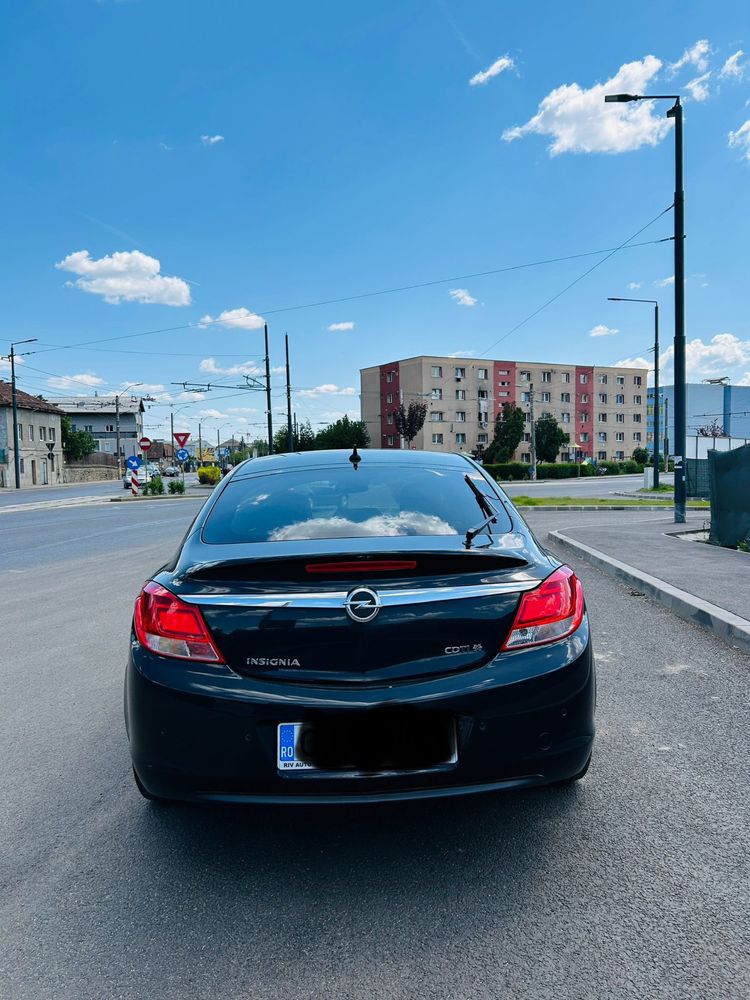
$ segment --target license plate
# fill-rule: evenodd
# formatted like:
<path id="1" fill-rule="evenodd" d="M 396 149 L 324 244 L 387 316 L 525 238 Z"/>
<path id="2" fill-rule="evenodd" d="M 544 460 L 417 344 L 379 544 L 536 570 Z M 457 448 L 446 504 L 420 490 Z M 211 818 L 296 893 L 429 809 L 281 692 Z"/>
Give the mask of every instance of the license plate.
<path id="1" fill-rule="evenodd" d="M 437 767 L 457 764 L 457 747 L 455 723 L 452 719 L 442 718 L 438 721 L 412 720 L 410 726 L 405 718 L 397 717 L 390 726 L 382 730 L 377 726 L 368 734 L 368 727 L 351 721 L 339 727 L 326 727 L 322 730 L 309 723 L 295 722 L 277 724 L 277 769 L 284 772 L 301 771 L 312 771 L 361 773 L 422 771 Z M 310 756 L 318 757 L 318 763 L 311 762 Z M 366 732 L 363 740 L 362 729 Z"/>

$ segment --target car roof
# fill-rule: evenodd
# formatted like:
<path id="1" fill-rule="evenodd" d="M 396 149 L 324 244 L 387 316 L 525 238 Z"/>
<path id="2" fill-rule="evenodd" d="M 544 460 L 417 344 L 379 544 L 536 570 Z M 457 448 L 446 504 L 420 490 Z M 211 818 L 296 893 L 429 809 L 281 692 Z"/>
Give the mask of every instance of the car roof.
<path id="1" fill-rule="evenodd" d="M 277 454 L 250 459 L 239 464 L 234 470 L 233 479 L 264 473 L 301 470 L 307 468 L 334 468 L 348 462 L 352 453 L 352 449 L 336 449 Z M 445 468 L 466 469 L 467 465 L 474 465 L 469 455 L 458 453 L 443 453 L 420 450 L 357 449 L 361 467 L 376 465 L 426 466 L 432 468 Z"/>

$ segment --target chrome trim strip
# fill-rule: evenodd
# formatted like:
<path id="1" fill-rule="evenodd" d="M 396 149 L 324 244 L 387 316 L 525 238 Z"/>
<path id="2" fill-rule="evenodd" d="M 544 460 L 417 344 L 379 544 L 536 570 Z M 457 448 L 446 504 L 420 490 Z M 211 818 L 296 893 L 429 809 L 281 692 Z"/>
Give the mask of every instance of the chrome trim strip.
<path id="1" fill-rule="evenodd" d="M 261 594 L 235 594 L 177 595 L 187 603 L 204 606 L 242 607 L 263 609 L 284 608 L 306 608 L 343 609 L 349 590 L 311 593 L 289 593 L 281 595 Z M 402 590 L 377 590 L 382 607 L 393 607 L 439 601 L 449 601 L 526 592 L 537 587 L 541 581 L 533 580 L 508 583 L 485 584 L 462 587 L 443 587 Z"/>

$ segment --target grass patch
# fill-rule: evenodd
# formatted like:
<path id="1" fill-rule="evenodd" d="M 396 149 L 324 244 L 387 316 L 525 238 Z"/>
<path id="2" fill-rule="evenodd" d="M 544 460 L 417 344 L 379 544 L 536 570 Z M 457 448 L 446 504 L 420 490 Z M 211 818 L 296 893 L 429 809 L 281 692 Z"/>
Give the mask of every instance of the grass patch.
<path id="1" fill-rule="evenodd" d="M 665 484 L 661 484 L 657 487 L 653 487 L 649 488 L 644 487 L 640 488 L 637 492 L 642 493 L 661 493 L 659 492 L 668 493 L 672 493 L 675 487 Z"/>
<path id="2" fill-rule="evenodd" d="M 639 507 L 647 505 L 668 508 L 673 506 L 673 501 L 647 498 L 642 499 L 618 498 L 592 498 L 518 496 L 510 498 L 516 506 L 545 506 L 549 505 L 562 506 L 622 506 Z M 688 509 L 702 509 L 711 507 L 708 501 L 697 500 L 687 502 Z"/>

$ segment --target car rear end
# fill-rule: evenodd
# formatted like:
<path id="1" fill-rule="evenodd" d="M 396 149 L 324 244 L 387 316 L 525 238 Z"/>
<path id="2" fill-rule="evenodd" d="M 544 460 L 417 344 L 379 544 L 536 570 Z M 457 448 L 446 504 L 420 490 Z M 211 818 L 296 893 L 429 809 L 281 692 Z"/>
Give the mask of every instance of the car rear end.
<path id="1" fill-rule="evenodd" d="M 464 506 L 459 480 L 437 482 L 444 501 L 424 504 L 419 516 L 437 519 L 428 525 L 412 517 L 415 495 L 395 515 L 381 486 L 392 476 L 384 470 L 359 480 L 342 517 L 339 498 L 325 494 L 328 474 L 309 470 L 280 495 L 281 480 L 231 476 L 196 521 L 176 562 L 150 581 L 137 602 L 126 683 L 126 713 L 135 771 L 148 794 L 161 797 L 270 801 L 342 801 L 440 795 L 567 780 L 585 770 L 593 741 L 594 674 L 583 595 L 576 577 L 541 550 L 496 488 L 471 465 L 470 474 L 497 504 L 491 532 L 467 546 L 465 536 L 439 528 L 458 503 L 474 521 L 481 513 L 472 499 Z M 406 509 L 421 534 L 386 534 Z M 297 501 L 311 477 L 322 485 L 307 509 Z M 352 523 L 374 533 L 352 536 Z M 262 507 L 274 495 L 276 514 Z M 259 528 L 265 517 L 277 528 Z"/>

